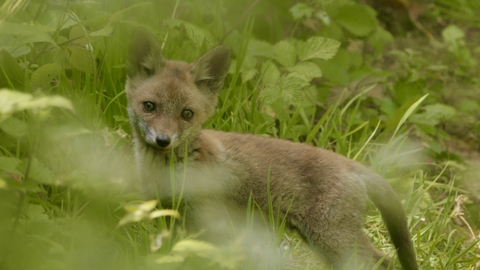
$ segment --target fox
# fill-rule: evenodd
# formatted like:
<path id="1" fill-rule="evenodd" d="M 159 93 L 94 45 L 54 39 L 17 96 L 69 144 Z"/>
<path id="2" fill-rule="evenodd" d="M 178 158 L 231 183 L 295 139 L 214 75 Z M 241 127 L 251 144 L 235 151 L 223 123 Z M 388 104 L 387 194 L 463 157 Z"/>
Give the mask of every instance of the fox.
<path id="1" fill-rule="evenodd" d="M 192 63 L 165 59 L 160 45 L 153 34 L 141 27 L 134 31 L 127 54 L 125 91 L 128 104 L 127 109 L 132 130 L 133 146 L 139 178 L 138 188 L 146 198 L 159 198 L 167 202 L 181 191 L 194 220 L 197 213 L 206 213 L 204 205 L 222 203 L 245 208 L 252 197 L 262 210 L 268 212 L 270 202 L 276 212 L 285 216 L 289 227 L 298 232 L 308 245 L 334 269 L 359 269 L 348 265 L 352 258 L 369 269 L 393 269 L 391 259 L 373 245 L 363 231 L 368 200 L 372 201 L 379 210 L 395 247 L 403 270 L 418 270 L 415 252 L 408 227 L 406 213 L 399 198 L 388 181 L 362 164 L 334 152 L 311 145 L 257 135 L 202 129 L 202 125 L 215 113 L 219 93 L 223 88 L 231 64 L 232 50 L 228 45 L 217 45 Z"/>

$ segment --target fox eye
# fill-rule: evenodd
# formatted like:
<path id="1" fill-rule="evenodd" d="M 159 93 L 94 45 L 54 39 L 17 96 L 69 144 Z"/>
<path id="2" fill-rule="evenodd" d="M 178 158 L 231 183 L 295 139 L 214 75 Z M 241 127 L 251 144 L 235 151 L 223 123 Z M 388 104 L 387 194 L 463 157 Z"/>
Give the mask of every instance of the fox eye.
<path id="1" fill-rule="evenodd" d="M 181 113 L 181 117 L 186 120 L 190 120 L 193 116 L 194 114 L 192 110 L 188 109 L 183 109 Z"/>
<path id="2" fill-rule="evenodd" d="M 156 106 L 153 102 L 147 101 L 143 103 L 143 108 L 145 111 L 146 112 L 153 112 L 155 110 Z"/>

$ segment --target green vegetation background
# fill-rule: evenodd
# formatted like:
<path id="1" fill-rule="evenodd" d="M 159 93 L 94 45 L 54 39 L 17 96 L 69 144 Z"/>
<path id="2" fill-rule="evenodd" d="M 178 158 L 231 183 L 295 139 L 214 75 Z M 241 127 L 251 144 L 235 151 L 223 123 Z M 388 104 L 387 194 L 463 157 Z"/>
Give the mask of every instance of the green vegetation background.
<path id="1" fill-rule="evenodd" d="M 282 222 L 267 216 L 265 224 L 271 232 L 273 253 L 253 256 L 238 245 L 237 236 L 224 248 L 197 240 L 166 216 L 177 216 L 176 211 L 155 210 L 156 202 L 143 202 L 134 187 L 135 171 L 124 90 L 126 51 L 132 31 L 141 25 L 157 36 L 166 58 L 193 61 L 208 49 L 221 42 L 233 47 L 234 59 L 216 114 L 205 127 L 231 131 L 264 134 L 323 147 L 362 162 L 386 177 L 398 191 L 409 214 L 409 222 L 421 269 L 478 269 L 480 258 L 480 173 L 478 169 L 480 138 L 480 85 L 478 63 L 480 59 L 480 3 L 476 0 L 412 0 L 366 1 L 344 0 L 291 1 L 283 0 L 236 1 L 220 0 L 101 1 L 5 0 L 0 5 L 0 269 L 319 269 L 321 263 Z M 392 255 L 393 250 L 378 212 L 372 207 L 367 216 L 366 231 L 377 247 Z"/>

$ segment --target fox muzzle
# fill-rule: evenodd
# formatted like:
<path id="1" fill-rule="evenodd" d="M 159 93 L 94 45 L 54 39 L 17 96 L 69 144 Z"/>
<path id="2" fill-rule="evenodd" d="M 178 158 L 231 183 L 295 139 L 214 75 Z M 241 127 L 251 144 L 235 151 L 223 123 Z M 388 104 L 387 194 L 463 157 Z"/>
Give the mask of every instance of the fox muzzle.
<path id="1" fill-rule="evenodd" d="M 171 139 L 166 135 L 158 135 L 155 140 L 156 144 L 161 147 L 163 148 L 169 146 L 171 142 Z"/>

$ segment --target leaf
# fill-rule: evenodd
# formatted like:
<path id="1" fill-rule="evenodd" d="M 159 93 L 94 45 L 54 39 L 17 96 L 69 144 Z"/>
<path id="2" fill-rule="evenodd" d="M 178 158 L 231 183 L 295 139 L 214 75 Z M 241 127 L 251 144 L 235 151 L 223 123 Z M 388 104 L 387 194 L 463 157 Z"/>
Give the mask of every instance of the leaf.
<path id="1" fill-rule="evenodd" d="M 448 26 L 442 30 L 442 36 L 445 42 L 448 43 L 454 43 L 458 40 L 464 39 L 465 35 L 464 31 L 457 26 L 455 25 L 450 25 Z"/>
<path id="2" fill-rule="evenodd" d="M 400 128 L 408 118 L 423 101 L 428 95 L 429 94 L 427 94 L 423 96 L 410 106 L 400 120 L 397 125 L 393 135 L 392 138 L 393 139 L 397 133 Z"/>
<path id="3" fill-rule="evenodd" d="M 7 134 L 15 138 L 18 138 L 23 136 L 27 134 L 28 128 L 27 124 L 23 121 L 22 121 L 15 117 L 10 117 L 0 122 L 0 129 L 6 133 Z"/>
<path id="4" fill-rule="evenodd" d="M 93 73 L 94 71 L 94 61 L 93 56 L 89 50 L 86 49 L 90 47 L 88 47 L 88 43 L 85 48 L 79 47 L 70 46 L 71 50 L 71 54 L 68 60 L 69 62 L 74 68 L 86 73 Z"/>
<path id="5" fill-rule="evenodd" d="M 270 59 L 274 58 L 273 47 L 270 43 L 267 42 L 254 39 L 249 40 L 248 49 L 248 54 L 251 56 L 259 56 L 266 57 Z"/>
<path id="6" fill-rule="evenodd" d="M 170 216 L 177 218 L 179 218 L 181 217 L 179 212 L 175 210 L 167 209 L 161 209 L 163 210 L 158 210 L 152 211 L 149 215 L 149 219 L 154 219 L 159 217 Z"/>
<path id="7" fill-rule="evenodd" d="M 12 57 L 9 53 L 4 50 L 0 50 L 0 87 L 9 87 L 22 88 L 24 84 L 24 74 L 22 69 L 18 63 L 15 58 Z"/>
<path id="8" fill-rule="evenodd" d="M 190 239 L 186 239 L 179 242 L 172 248 L 172 252 L 182 254 L 194 254 L 201 257 L 208 258 L 212 258 L 212 256 L 216 256 L 215 254 L 221 253 L 220 252 L 220 250 L 214 245 L 210 243 L 202 241 Z"/>
<path id="9" fill-rule="evenodd" d="M 43 184 L 54 184 L 55 180 L 55 178 L 51 170 L 44 164 L 39 160 L 35 158 L 33 158 L 31 163 L 29 177 L 36 181 L 35 182 Z"/>
<path id="10" fill-rule="evenodd" d="M 296 51 L 294 45 L 293 45 L 287 41 L 280 41 L 280 42 L 274 45 L 273 50 L 274 55 L 274 59 L 282 65 L 288 67 L 292 66 L 295 64 L 296 60 Z"/>
<path id="11" fill-rule="evenodd" d="M 166 256 L 162 256 L 154 261 L 156 262 L 154 263 L 163 265 L 165 264 L 169 264 L 167 265 L 173 264 L 173 266 L 179 266 L 172 269 L 180 269 L 181 265 L 184 261 L 186 258 L 186 256 L 184 255 L 164 255 Z"/>
<path id="12" fill-rule="evenodd" d="M 154 209 L 157 205 L 158 201 L 156 200 L 148 200 L 150 201 L 146 201 L 139 205 L 137 209 L 141 210 L 142 211 L 148 212 Z"/>
<path id="13" fill-rule="evenodd" d="M 377 26 L 374 32 L 370 35 L 369 39 L 370 41 L 370 45 L 374 48 L 377 53 L 378 54 L 384 53 L 383 52 L 384 48 L 386 44 L 392 43 L 394 40 L 394 38 L 392 34 L 386 30 L 379 26 Z"/>
<path id="14" fill-rule="evenodd" d="M 299 90 L 309 85 L 309 84 L 302 80 L 298 78 L 290 76 L 288 76 L 286 77 L 281 79 L 280 83 L 279 85 L 280 89 L 287 91 L 292 90 Z"/>
<path id="15" fill-rule="evenodd" d="M 34 110 L 43 109 L 49 107 L 57 107 L 67 109 L 73 112 L 73 107 L 70 101 L 60 96 L 50 96 L 34 97 L 30 94 L 20 92 L 6 89 L 0 89 L 0 121 L 1 121 L 8 116 L 13 113 L 25 110 Z"/>
<path id="16" fill-rule="evenodd" d="M 280 76 L 280 72 L 276 65 L 271 61 L 266 61 L 262 66 L 261 70 L 262 78 L 262 83 L 266 85 L 273 85 L 279 80 Z"/>
<path id="17" fill-rule="evenodd" d="M 267 105 L 270 105 L 274 103 L 278 100 L 280 100 L 283 102 L 288 102 L 288 104 L 298 104 L 302 96 L 301 89 L 309 85 L 303 80 L 292 76 L 288 76 L 280 79 L 277 87 L 269 86 L 265 87 L 260 93 L 260 96 Z"/>
<path id="18" fill-rule="evenodd" d="M 333 85 L 345 85 L 349 84 L 351 80 L 350 77 L 350 71 L 348 70 L 344 67 L 333 61 L 329 61 L 319 60 L 315 62 L 317 63 L 322 72 L 322 76 L 328 80 L 332 82 Z"/>
<path id="19" fill-rule="evenodd" d="M 341 105 L 352 97 L 361 93 L 366 96 L 371 97 L 375 99 L 384 100 L 385 96 L 384 95 L 385 90 L 382 83 L 384 80 L 384 78 L 377 76 L 371 75 L 365 77 L 360 80 L 356 80 L 351 82 L 348 86 L 340 85 L 332 87 L 329 94 L 326 102 L 328 106 L 335 104 Z"/>
<path id="20" fill-rule="evenodd" d="M 48 29 L 42 28 L 37 26 L 7 22 L 3 21 L 0 25 L 0 35 L 13 35 L 17 37 L 16 41 L 22 44 L 27 44 L 37 42 L 46 42 L 50 43 L 55 46 L 57 46 L 53 39 L 47 33 Z"/>
<path id="21" fill-rule="evenodd" d="M 31 52 L 31 48 L 25 45 L 18 45 L 14 43 L 10 43 L 9 46 L 4 46 L 3 48 L 5 48 L 11 55 L 13 57 L 16 59 L 27 54 Z M 0 52 L 2 49 L 2 47 L 0 45 Z"/>
<path id="22" fill-rule="evenodd" d="M 219 265 L 221 267 L 218 269 L 238 269 L 239 263 L 244 259 L 242 255 L 230 249 L 220 248 L 208 242 L 191 239 L 186 239 L 178 242 L 172 249 L 172 253 L 176 258 L 180 258 L 185 257 L 189 255 L 193 255 L 207 259 Z"/>
<path id="23" fill-rule="evenodd" d="M 7 189 L 8 187 L 8 186 L 5 180 L 1 178 L 0 179 L 0 189 Z"/>
<path id="24" fill-rule="evenodd" d="M 313 37 L 308 39 L 305 43 L 299 44 L 298 53 L 299 58 L 302 62 L 310 59 L 317 58 L 327 60 L 332 58 L 336 53 L 341 43 L 335 40 L 322 37 Z"/>
<path id="25" fill-rule="evenodd" d="M 197 47 L 200 47 L 202 44 L 205 37 L 201 30 L 197 27 L 194 25 L 192 25 L 185 23 L 182 25 L 184 26 L 187 33 L 187 35 Z"/>
<path id="26" fill-rule="evenodd" d="M 45 10 L 39 14 L 38 19 L 37 17 L 36 23 L 37 23 L 43 26 L 42 27 L 50 29 L 51 32 L 55 31 L 60 24 L 61 26 L 60 30 L 66 29 L 75 25 L 79 23 L 71 17 L 73 17 L 71 14 L 58 12 L 58 10 L 52 9 L 48 9 L 50 10 Z"/>
<path id="27" fill-rule="evenodd" d="M 168 215 L 176 216 L 177 215 L 179 216 L 178 212 L 171 210 L 160 210 L 152 212 L 152 211 L 157 205 L 157 200 L 149 200 L 137 205 L 125 205 L 125 209 L 128 213 L 120 220 L 117 226 L 121 226 L 125 224 L 133 222 L 137 222 L 144 219 L 149 219 L 156 218 L 155 215 L 159 215 L 157 217 Z"/>
<path id="28" fill-rule="evenodd" d="M 96 39 L 93 37 L 89 38 L 88 34 L 84 28 L 79 26 L 74 26 L 76 27 L 72 27 L 69 33 L 69 38 L 70 42 L 68 48 L 70 51 L 70 55 L 68 58 L 69 63 L 76 69 L 86 73 L 93 73 L 95 70 L 95 58 L 91 42 Z"/>
<path id="29" fill-rule="evenodd" d="M 242 76 L 242 80 L 244 83 L 254 78 L 254 77 L 257 73 L 257 70 L 255 69 L 252 69 L 248 70 L 242 71 L 241 76 Z"/>
<path id="30" fill-rule="evenodd" d="M 252 79 L 257 73 L 257 69 L 256 67 L 257 63 L 256 59 L 250 56 L 246 56 L 240 70 L 241 74 L 242 81 L 245 82 L 246 82 Z"/>
<path id="31" fill-rule="evenodd" d="M 207 43 L 207 47 L 211 47 L 214 43 L 214 39 L 211 33 L 207 30 L 190 23 L 181 20 L 175 19 L 167 19 L 163 22 L 171 27 L 176 27 L 182 25 L 185 29 L 187 35 L 192 42 L 198 47 L 202 46 L 202 45 L 204 41 Z"/>
<path id="32" fill-rule="evenodd" d="M 470 113 L 480 112 L 480 102 L 474 99 L 467 99 L 460 101 L 458 108 L 459 110 L 463 112 Z"/>
<path id="33" fill-rule="evenodd" d="M 17 168 L 22 162 L 20 159 L 12 157 L 4 157 L 0 156 L 0 170 L 3 171 L 20 176 L 23 176 L 23 174 L 17 170 Z"/>
<path id="34" fill-rule="evenodd" d="M 304 3 L 297 3 L 288 10 L 290 11 L 295 21 L 304 17 L 309 18 L 311 17 L 314 11 L 314 9 L 306 4 Z"/>
<path id="35" fill-rule="evenodd" d="M 294 66 L 286 69 L 291 72 L 290 75 L 291 76 L 301 79 L 306 82 L 310 82 L 313 78 L 317 78 L 322 77 L 322 73 L 320 69 L 316 64 L 309 62 L 303 62 Z"/>
<path id="36" fill-rule="evenodd" d="M 456 109 L 450 106 L 443 104 L 438 103 L 436 104 L 428 105 L 424 107 L 424 111 L 413 116 L 410 120 L 414 123 L 422 124 L 431 126 L 435 126 L 439 124 L 443 120 L 447 120 L 451 118 L 456 115 L 457 111 Z"/>
<path id="37" fill-rule="evenodd" d="M 339 8 L 338 13 L 335 19 L 340 25 L 349 31 L 354 35 L 362 37 L 367 35 L 371 33 L 375 29 L 376 25 L 375 19 L 368 11 L 366 6 L 358 4 L 352 4 L 354 5 L 349 5 Z"/>
<path id="38" fill-rule="evenodd" d="M 62 69 L 58 64 L 52 63 L 48 64 L 46 64 L 37 69 L 32 75 L 31 79 L 31 83 L 38 86 L 43 86 L 51 82 L 51 80 L 57 76 L 62 72 Z"/>
<path id="39" fill-rule="evenodd" d="M 96 31 L 91 32 L 89 35 L 92 36 L 103 36 L 105 37 L 110 36 L 110 35 L 113 31 L 114 27 L 110 24 L 109 24 L 104 27 Z"/>
<path id="40" fill-rule="evenodd" d="M 30 204 L 29 203 L 27 212 L 29 219 L 29 221 L 41 221 L 48 220 L 49 218 L 48 214 L 46 212 L 44 207 L 40 205 L 34 204 Z"/>

